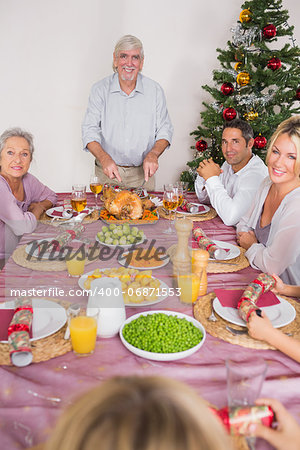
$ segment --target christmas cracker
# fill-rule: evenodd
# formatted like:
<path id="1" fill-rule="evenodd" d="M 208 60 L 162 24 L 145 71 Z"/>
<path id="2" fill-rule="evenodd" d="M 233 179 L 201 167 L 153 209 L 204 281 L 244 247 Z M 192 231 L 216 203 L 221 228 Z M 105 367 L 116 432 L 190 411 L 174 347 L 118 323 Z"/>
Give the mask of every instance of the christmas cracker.
<path id="1" fill-rule="evenodd" d="M 203 230 L 199 227 L 193 229 L 193 234 L 194 238 L 198 244 L 199 248 L 206 250 L 209 254 L 211 258 L 217 259 L 221 260 L 225 258 L 227 253 L 225 249 L 219 248 L 214 242 L 209 239 Z"/>
<path id="2" fill-rule="evenodd" d="M 250 283 L 243 293 L 237 307 L 239 312 L 239 314 L 244 321 L 248 322 L 251 313 L 260 308 L 256 306 L 257 301 L 261 294 L 268 291 L 274 287 L 277 281 L 270 275 L 263 273 L 261 273 L 257 278 Z"/>
<path id="3" fill-rule="evenodd" d="M 30 340 L 30 330 L 32 322 L 33 312 L 31 299 L 19 298 L 15 302 L 15 312 L 8 329 L 8 340 L 10 356 L 12 363 L 16 366 L 21 367 L 29 365 L 32 361 L 32 354 Z"/>

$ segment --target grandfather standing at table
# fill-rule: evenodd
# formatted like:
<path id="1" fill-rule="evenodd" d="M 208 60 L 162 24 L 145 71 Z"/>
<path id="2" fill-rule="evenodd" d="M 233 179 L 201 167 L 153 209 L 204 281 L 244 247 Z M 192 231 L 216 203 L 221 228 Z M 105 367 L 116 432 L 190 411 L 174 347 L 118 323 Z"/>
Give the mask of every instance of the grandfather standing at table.
<path id="1" fill-rule="evenodd" d="M 198 174 L 195 183 L 195 191 L 200 202 L 205 202 L 209 201 L 225 224 L 229 226 L 236 225 L 242 216 L 247 212 L 250 207 L 255 194 L 261 182 L 268 174 L 267 168 L 263 161 L 256 155 L 251 154 L 254 141 L 252 127 L 246 122 L 240 119 L 236 119 L 225 123 L 222 135 L 222 152 L 226 160 L 221 167 L 211 159 L 201 161 L 197 170 Z"/>
<path id="2" fill-rule="evenodd" d="M 159 84 L 141 74 L 144 61 L 144 53 L 141 41 L 134 36 L 126 35 L 117 42 L 113 55 L 113 69 L 115 73 L 94 84 L 91 91 L 87 109 L 82 126 L 83 145 L 95 156 L 95 172 L 101 179 L 102 183 L 121 184 L 126 187 L 139 187 L 146 181 L 145 188 L 153 190 L 155 186 L 154 175 L 158 168 L 158 158 L 171 143 L 173 128 L 168 114 L 164 92 Z"/>

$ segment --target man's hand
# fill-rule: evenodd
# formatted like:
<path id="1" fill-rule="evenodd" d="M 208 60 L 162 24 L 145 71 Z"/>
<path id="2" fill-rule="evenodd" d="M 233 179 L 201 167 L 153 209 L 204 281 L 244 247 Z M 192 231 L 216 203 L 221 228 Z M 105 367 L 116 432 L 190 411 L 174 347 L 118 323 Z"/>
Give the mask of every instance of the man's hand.
<path id="1" fill-rule="evenodd" d="M 222 172 L 219 165 L 217 164 L 210 158 L 211 159 L 201 161 L 199 164 L 197 171 L 200 176 L 206 180 L 211 177 L 214 176 L 219 176 Z"/>
<path id="2" fill-rule="evenodd" d="M 246 232 L 239 232 L 237 235 L 237 241 L 239 245 L 243 248 L 247 250 L 251 247 L 251 245 L 258 242 L 255 234 L 253 231 L 250 231 Z"/>
<path id="3" fill-rule="evenodd" d="M 143 162 L 143 166 L 145 181 L 148 182 L 149 178 L 153 176 L 157 170 L 159 166 L 158 161 L 158 157 L 153 153 L 149 152 L 146 156 Z"/>
<path id="4" fill-rule="evenodd" d="M 104 154 L 100 161 L 104 174 L 111 179 L 112 179 L 116 178 L 121 184 L 122 180 L 119 173 L 118 168 L 116 164 L 112 158 L 107 154 Z"/>

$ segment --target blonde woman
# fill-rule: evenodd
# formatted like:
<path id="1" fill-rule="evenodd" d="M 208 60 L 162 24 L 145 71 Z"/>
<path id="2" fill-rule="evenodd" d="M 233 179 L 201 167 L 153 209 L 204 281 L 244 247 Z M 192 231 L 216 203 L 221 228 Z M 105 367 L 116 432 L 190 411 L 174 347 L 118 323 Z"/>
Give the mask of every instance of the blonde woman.
<path id="1" fill-rule="evenodd" d="M 183 384 L 174 380 L 157 377 L 131 377 L 116 377 L 104 382 L 84 395 L 63 414 L 47 445 L 45 450 L 154 450 L 227 450 L 231 448 L 230 442 L 221 425 L 194 391 Z"/>
<path id="2" fill-rule="evenodd" d="M 267 273 L 277 273 L 286 284 L 300 285 L 300 169 L 300 115 L 289 118 L 280 124 L 270 140 L 266 161 L 268 166 L 269 176 L 262 183 L 257 193 L 251 208 L 237 225 L 237 240 L 240 246 L 246 249 L 246 255 L 252 267 Z"/>

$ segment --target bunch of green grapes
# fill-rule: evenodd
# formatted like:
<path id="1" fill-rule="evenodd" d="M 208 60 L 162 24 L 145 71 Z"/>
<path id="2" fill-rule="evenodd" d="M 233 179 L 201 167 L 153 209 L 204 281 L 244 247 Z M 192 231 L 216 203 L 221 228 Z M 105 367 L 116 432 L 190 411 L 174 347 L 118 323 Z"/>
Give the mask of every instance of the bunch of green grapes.
<path id="1" fill-rule="evenodd" d="M 132 226 L 132 227 L 128 224 L 119 225 L 113 224 L 108 225 L 110 226 L 103 226 L 100 232 L 97 233 L 97 237 L 99 241 L 105 244 L 114 245 L 130 245 L 136 243 L 142 242 L 145 237 L 144 232 L 139 230 L 136 226 Z"/>

